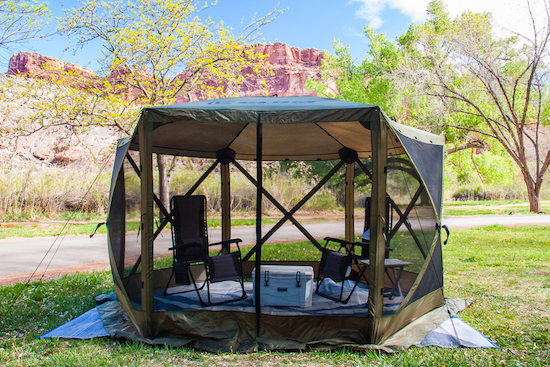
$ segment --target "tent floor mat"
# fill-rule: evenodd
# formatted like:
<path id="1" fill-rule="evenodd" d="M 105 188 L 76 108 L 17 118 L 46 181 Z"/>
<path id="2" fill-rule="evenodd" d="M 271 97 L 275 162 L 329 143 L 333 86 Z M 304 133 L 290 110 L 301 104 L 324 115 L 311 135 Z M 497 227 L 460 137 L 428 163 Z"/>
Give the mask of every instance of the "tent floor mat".
<path id="1" fill-rule="evenodd" d="M 291 316 L 344 316 L 367 317 L 368 311 L 366 307 L 369 293 L 367 285 L 360 285 L 356 288 L 347 304 L 336 302 L 315 294 L 315 284 L 313 288 L 312 307 L 274 306 L 262 306 L 262 313 L 270 315 Z M 202 307 L 197 292 L 193 286 L 181 286 L 169 288 L 168 293 L 176 293 L 163 296 L 163 290 L 156 291 L 154 297 L 155 311 L 231 311 L 255 313 L 256 309 L 253 300 L 253 288 L 251 282 L 245 282 L 245 288 L 247 298 L 219 305 Z M 242 294 L 239 282 L 227 281 L 209 285 L 212 303 L 238 298 Z M 385 298 L 384 313 L 386 315 L 394 313 L 405 298 L 401 297 Z M 322 290 L 326 293 L 337 295 L 340 290 L 339 285 L 325 281 L 326 287 Z M 140 294 L 130 298 L 133 308 L 141 309 L 141 301 Z M 206 287 L 199 291 L 203 300 L 208 299 Z M 353 282 L 345 283 L 344 296 L 353 286 Z"/>

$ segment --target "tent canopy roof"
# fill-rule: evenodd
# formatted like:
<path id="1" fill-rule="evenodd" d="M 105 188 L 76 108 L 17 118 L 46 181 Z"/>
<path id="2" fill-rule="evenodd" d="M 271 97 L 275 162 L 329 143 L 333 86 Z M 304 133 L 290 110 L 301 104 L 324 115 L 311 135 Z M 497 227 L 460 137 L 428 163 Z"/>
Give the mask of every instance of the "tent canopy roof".
<path id="1" fill-rule="evenodd" d="M 297 97 L 259 97 L 229 98 L 194 102 L 175 105 L 147 108 L 142 111 L 139 124 L 152 123 L 154 128 L 153 139 L 153 152 L 158 153 L 193 157 L 216 158 L 216 152 L 228 147 L 237 153 L 235 159 L 252 160 L 256 159 L 256 125 L 262 123 L 263 145 L 263 159 L 275 161 L 288 160 L 322 160 L 339 159 L 338 151 L 345 147 L 355 150 L 360 158 L 370 157 L 372 153 L 370 138 L 370 123 L 384 120 L 393 127 L 388 135 L 388 154 L 393 155 L 405 153 L 393 130 L 398 129 L 403 135 L 414 135 L 414 139 L 435 144 L 442 145 L 442 137 L 400 125 L 388 120 L 381 112 L 379 107 L 334 99 L 306 96 Z M 138 150 L 138 129 L 136 129 L 129 149 Z"/>

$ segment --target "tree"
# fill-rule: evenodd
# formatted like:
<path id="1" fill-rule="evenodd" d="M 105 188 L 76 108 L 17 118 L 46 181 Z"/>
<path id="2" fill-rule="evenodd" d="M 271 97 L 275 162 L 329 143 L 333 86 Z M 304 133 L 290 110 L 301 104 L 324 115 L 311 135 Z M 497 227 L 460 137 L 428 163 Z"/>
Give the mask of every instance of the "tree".
<path id="1" fill-rule="evenodd" d="M 35 0 L 27 0 L 23 1 L 15 0 L 2 0 L 0 3 L 0 48 L 6 51 L 12 51 L 14 46 L 22 44 L 28 40 L 43 38 L 48 36 L 44 32 L 43 26 L 49 23 L 50 19 L 50 14 L 48 8 L 44 5 Z"/>
<path id="2" fill-rule="evenodd" d="M 520 169 L 526 187 L 531 212 L 540 212 L 540 192 L 550 161 L 550 149 L 544 144 L 548 114 L 549 91 L 547 84 L 548 65 L 544 62 L 547 56 L 550 37 L 550 5 L 545 1 L 543 12 L 537 13 L 543 17 L 541 27 L 531 2 L 527 2 L 533 32 L 532 36 L 516 34 L 509 36 L 500 36 L 496 34 L 490 13 L 478 14 L 466 12 L 454 19 L 450 18 L 442 2 L 438 0 L 431 2 L 427 11 L 431 18 L 423 25 L 412 28 L 413 37 L 402 43 L 408 54 L 407 62 L 392 73 L 396 82 L 406 82 L 437 102 L 450 114 L 444 125 L 457 130 L 476 134 L 500 145 Z"/>
<path id="3" fill-rule="evenodd" d="M 407 31 L 394 42 L 368 28 L 364 31 L 371 43 L 366 61 L 359 66 L 354 78 L 363 81 L 362 88 L 355 88 L 373 99 L 369 103 L 376 103 L 389 110 L 391 115 L 409 123 L 430 127 L 433 132 L 445 132 L 446 138 L 454 144 L 449 152 L 472 147 L 483 147 L 489 144 L 498 144 L 521 170 L 532 212 L 540 212 L 540 192 L 550 161 L 550 151 L 544 141 L 548 116 L 547 56 L 550 37 L 550 7 L 548 1 L 543 2 L 543 12 L 535 11 L 533 3 L 527 2 L 533 32 L 532 36 L 517 34 L 507 35 L 497 34 L 490 14 L 466 12 L 452 19 L 441 0 L 434 0 L 428 6 L 429 21 L 419 25 L 411 25 Z M 340 79 L 348 69 L 341 68 L 342 62 L 337 62 L 333 67 Z"/>
<path id="4" fill-rule="evenodd" d="M 203 21 L 198 18 L 199 14 L 209 8 L 209 5 L 198 6 L 196 0 L 147 0 L 102 2 L 98 0 L 83 1 L 80 8 L 69 9 L 61 23 L 60 30 L 77 39 L 77 48 L 92 42 L 101 41 L 103 54 L 99 61 L 110 81 L 99 89 L 94 87 L 94 93 L 124 96 L 129 104 L 143 106 L 173 104 L 177 98 L 188 100 L 199 98 L 230 95 L 252 75 L 267 75 L 270 70 L 264 60 L 265 56 L 255 52 L 249 43 L 257 34 L 260 27 L 272 21 L 281 11 L 276 9 L 262 18 L 252 21 L 241 36 L 234 36 L 230 30 L 209 20 Z M 160 173 L 160 195 L 163 203 L 168 206 L 168 182 L 165 175 L 165 165 L 163 156 L 159 155 L 157 159 Z"/>

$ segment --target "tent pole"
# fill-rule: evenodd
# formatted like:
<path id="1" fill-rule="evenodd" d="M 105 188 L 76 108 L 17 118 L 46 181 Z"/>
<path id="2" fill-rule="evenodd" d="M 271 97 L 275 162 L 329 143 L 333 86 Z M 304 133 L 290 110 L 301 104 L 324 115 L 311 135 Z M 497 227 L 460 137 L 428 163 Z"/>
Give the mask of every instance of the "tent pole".
<path id="1" fill-rule="evenodd" d="M 185 194 L 186 196 L 191 195 L 194 193 L 194 192 L 200 185 L 210 174 L 215 168 L 218 164 L 220 162 L 218 158 L 203 174 L 195 183 Z"/>
<path id="2" fill-rule="evenodd" d="M 284 217 L 276 223 L 262 239 L 262 244 L 266 242 L 287 220 L 290 220 L 310 241 L 314 245 L 321 251 L 323 251 L 323 247 L 292 215 L 297 211 L 330 179 L 341 167 L 345 162 L 341 160 L 315 187 L 311 189 L 309 193 L 297 204 L 288 212 L 269 192 L 262 188 L 263 195 L 275 205 L 284 215 Z M 254 186 L 257 187 L 257 183 L 251 175 L 237 162 L 233 160 L 233 163 Z M 243 259 L 243 261 L 247 261 L 256 252 L 254 247 Z"/>
<path id="3" fill-rule="evenodd" d="M 347 163 L 346 170 L 345 202 L 345 240 L 350 242 L 354 242 L 355 238 L 354 229 L 354 176 L 355 162 L 351 163 Z"/>
<path id="4" fill-rule="evenodd" d="M 221 177 L 221 209 L 222 241 L 229 240 L 231 237 L 231 218 L 230 203 L 231 199 L 230 194 L 230 171 L 229 162 L 222 162 L 220 171 Z M 229 249 L 224 249 L 224 252 L 228 250 Z"/>
<path id="5" fill-rule="evenodd" d="M 378 118 L 370 123 L 373 168 L 372 173 L 373 177 L 372 184 L 372 213 L 370 217 L 370 242 L 369 251 L 370 265 L 369 269 L 370 288 L 368 304 L 369 315 L 372 320 L 370 334 L 370 343 L 377 344 L 380 340 L 382 335 L 381 324 L 383 312 L 384 277 L 385 240 L 384 235 L 385 231 L 386 213 L 385 207 L 386 195 L 387 153 L 387 125 L 385 120 L 381 116 L 378 110 Z"/>
<path id="6" fill-rule="evenodd" d="M 260 338 L 261 315 L 260 296 L 260 282 L 261 250 L 262 233 L 261 229 L 262 215 L 262 191 L 263 187 L 262 156 L 262 148 L 263 142 L 261 118 L 261 114 L 258 114 L 257 129 L 256 153 L 257 173 L 256 217 L 256 252 L 255 265 L 256 269 L 255 276 L 255 288 L 256 328 L 256 336 Z"/>
<path id="7" fill-rule="evenodd" d="M 356 151 L 347 147 L 343 147 L 338 152 L 342 162 L 347 163 L 346 168 L 345 191 L 345 240 L 349 242 L 355 242 L 354 223 L 354 194 L 355 162 L 360 160 Z M 350 246 L 349 251 L 353 251 L 353 246 Z"/>
<path id="8" fill-rule="evenodd" d="M 139 144 L 141 191 L 141 277 L 142 284 L 141 295 L 141 308 L 145 315 L 144 324 L 140 325 L 143 333 L 148 337 L 153 337 L 153 332 L 152 317 L 154 308 L 153 260 L 153 186 L 152 163 L 152 142 L 153 122 L 142 121 L 139 127 Z"/>

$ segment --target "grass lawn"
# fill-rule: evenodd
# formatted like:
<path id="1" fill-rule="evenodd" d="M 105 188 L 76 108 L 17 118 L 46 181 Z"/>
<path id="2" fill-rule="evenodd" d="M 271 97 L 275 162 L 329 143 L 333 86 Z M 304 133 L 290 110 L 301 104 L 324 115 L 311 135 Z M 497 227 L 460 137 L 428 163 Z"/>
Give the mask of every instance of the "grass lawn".
<path id="1" fill-rule="evenodd" d="M 13 222 L 15 223 L 0 223 L 0 239 L 23 237 L 40 237 L 64 235 L 88 235 L 94 232 L 98 221 L 104 221 L 105 218 L 82 213 L 63 212 L 54 220 L 32 223 Z M 476 215 L 507 215 L 511 213 L 515 214 L 526 215 L 530 214 L 528 202 L 515 200 L 517 201 L 479 201 L 445 202 L 443 206 L 443 216 Z M 338 220 L 344 220 L 344 214 L 336 215 L 331 211 L 330 213 L 314 213 L 299 220 L 303 222 L 318 222 Z M 232 219 L 232 226 L 255 226 L 255 220 L 253 216 L 249 218 L 238 218 Z M 208 228 L 221 227 L 221 219 L 209 215 Z M 139 226 L 137 213 L 133 221 L 127 221 L 128 230 L 137 230 Z M 271 225 L 276 223 L 280 218 L 265 218 L 261 219 L 263 225 Z M 550 201 L 542 201 L 541 210 L 550 214 Z M 356 208 L 355 218 L 363 218 L 364 210 Z M 102 226 L 97 230 L 96 234 L 106 234 L 106 227 Z M 92 221 L 87 223 L 84 221 Z"/>
<path id="2" fill-rule="evenodd" d="M 93 295 L 112 291 L 112 281 L 108 272 L 78 273 L 39 283 L 0 286 L 0 366 L 85 366 L 108 365 L 120 366 L 225 365 L 263 366 L 300 365 L 327 366 L 331 365 L 390 366 L 550 366 L 550 227 L 537 226 L 508 228 L 493 226 L 477 229 L 453 231 L 449 244 L 444 247 L 445 289 L 446 296 L 472 300 L 473 304 L 458 315 L 466 322 L 483 333 L 503 349 L 497 350 L 427 348 L 413 347 L 403 352 L 389 355 L 376 352 L 360 352 L 343 349 L 327 352 L 262 352 L 246 354 L 212 354 L 184 348 L 172 349 L 104 338 L 93 340 L 41 340 L 34 338 L 95 306 Z M 270 245 L 266 253 L 273 257 L 285 252 L 285 245 Z"/>
<path id="3" fill-rule="evenodd" d="M 27 237 L 42 237 L 64 235 L 89 235 L 93 233 L 98 224 L 97 222 L 87 223 L 48 222 L 43 222 L 39 224 L 10 224 L 2 226 L 0 232 L 0 239 Z M 232 226 L 254 226 L 256 221 L 255 219 L 231 219 Z M 139 221 L 128 221 L 126 225 L 128 231 L 137 231 L 139 227 Z M 211 228 L 221 227 L 221 219 L 212 218 L 208 220 L 208 227 Z M 276 223 L 277 219 L 263 218 L 262 224 L 267 225 Z M 103 225 L 97 229 L 97 234 L 106 234 L 106 226 Z M 156 227 L 160 223 L 155 223 Z M 168 224 L 166 228 L 171 228 Z"/>
<path id="4" fill-rule="evenodd" d="M 520 214 L 522 215 L 533 214 L 529 212 L 529 203 L 525 201 L 463 201 L 445 202 L 443 206 L 443 216 L 476 215 L 507 215 L 511 213 L 515 215 Z M 550 201 L 541 201 L 541 211 L 550 214 Z"/>

